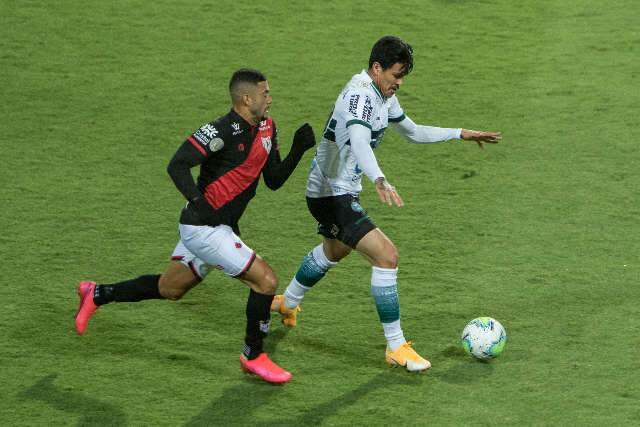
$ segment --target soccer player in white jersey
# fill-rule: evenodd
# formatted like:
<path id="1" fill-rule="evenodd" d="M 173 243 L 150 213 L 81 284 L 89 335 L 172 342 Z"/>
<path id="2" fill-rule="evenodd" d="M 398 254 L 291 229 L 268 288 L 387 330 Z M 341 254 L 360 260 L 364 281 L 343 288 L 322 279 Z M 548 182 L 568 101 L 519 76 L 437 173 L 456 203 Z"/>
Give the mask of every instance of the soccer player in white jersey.
<path id="1" fill-rule="evenodd" d="M 275 297 L 271 310 L 281 312 L 285 326 L 295 327 L 299 306 L 305 295 L 325 274 L 354 249 L 362 254 L 372 265 L 371 290 L 387 343 L 385 357 L 388 364 L 404 366 L 410 371 L 423 371 L 431 367 L 430 362 L 417 354 L 405 337 L 400 324 L 400 312 L 396 281 L 398 269 L 398 255 L 394 244 L 373 222 L 358 202 L 363 173 L 373 182 L 381 202 L 400 207 L 404 205 L 401 197 L 378 166 L 373 150 L 380 144 L 386 129 L 390 125 L 410 142 L 421 144 L 459 139 L 476 141 L 482 149 L 483 143 L 497 143 L 501 138 L 501 133 L 424 126 L 415 124 L 402 109 L 396 95 L 406 76 L 413 68 L 413 52 L 411 46 L 396 36 L 384 36 L 374 44 L 370 57 L 368 69 L 352 77 L 338 97 L 321 139 L 309 174 L 306 192 L 308 208 L 318 223 L 318 234 L 323 235 L 323 242 L 311 250 L 304 258 L 297 272 L 283 294 Z"/>

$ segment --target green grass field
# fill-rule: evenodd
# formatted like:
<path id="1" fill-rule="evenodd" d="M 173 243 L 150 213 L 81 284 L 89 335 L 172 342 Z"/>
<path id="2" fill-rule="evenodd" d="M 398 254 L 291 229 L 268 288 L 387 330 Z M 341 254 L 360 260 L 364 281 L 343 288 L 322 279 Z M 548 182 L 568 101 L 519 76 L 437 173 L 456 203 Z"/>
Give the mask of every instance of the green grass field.
<path id="1" fill-rule="evenodd" d="M 638 148 L 634 132 L 640 111 L 638 60 L 640 3 L 634 0 L 602 1 L 419 0 L 388 2 L 261 2 L 254 4 L 193 0 L 165 1 L 60 2 L 0 0 L 1 229 L 0 324 L 0 426 L 65 425 L 435 425 L 633 425 L 640 417 L 640 318 L 638 314 L 640 267 Z M 106 306 L 96 314 L 85 337 L 75 335 L 76 285 L 81 278 L 109 282 L 162 271 L 177 240 L 177 219 L 183 201 L 164 170 L 172 154 L 193 129 L 228 111 L 227 79 L 239 66 L 261 68 L 269 77 L 283 152 L 287 153 L 294 130 L 308 120 L 319 133 L 339 91 L 351 76 L 365 67 L 372 43 L 384 34 L 397 34 L 414 45 L 416 66 L 398 95 L 406 112 L 419 124 L 503 131 L 504 142 L 481 151 L 475 144 L 459 142 L 428 146 L 409 145 L 391 131 L 376 153 L 382 168 L 404 198 L 406 207 L 392 209 L 379 203 L 371 185 L 365 182 L 363 205 L 400 250 L 399 285 L 404 333 L 434 365 L 428 373 L 416 376 L 384 365 L 384 339 L 370 293 L 370 267 L 355 254 L 344 261 L 308 294 L 298 328 L 286 332 L 274 316 L 268 351 L 295 375 L 292 382 L 280 388 L 241 374 L 237 360 L 241 349 L 247 288 L 216 272 L 179 302 L 156 301 Z M 310 153 L 287 184 L 275 194 L 262 185 L 242 221 L 243 239 L 275 267 L 284 289 L 303 255 L 319 241 L 303 198 Z M 467 320 L 483 315 L 495 317 L 504 324 L 509 335 L 504 355 L 490 363 L 478 363 L 464 354 L 458 338 Z"/>

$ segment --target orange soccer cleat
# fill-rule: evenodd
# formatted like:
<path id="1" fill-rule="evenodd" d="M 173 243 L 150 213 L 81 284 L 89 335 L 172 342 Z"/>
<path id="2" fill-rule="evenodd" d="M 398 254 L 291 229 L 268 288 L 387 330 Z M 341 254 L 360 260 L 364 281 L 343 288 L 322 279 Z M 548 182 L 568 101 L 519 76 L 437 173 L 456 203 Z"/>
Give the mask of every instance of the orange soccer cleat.
<path id="1" fill-rule="evenodd" d="M 278 312 L 282 317 L 282 323 L 287 327 L 292 328 L 296 327 L 297 323 L 297 316 L 300 311 L 301 313 L 301 308 L 298 306 L 292 309 L 286 307 L 283 295 L 275 295 L 271 307 L 271 311 Z"/>
<path id="2" fill-rule="evenodd" d="M 385 358 L 387 363 L 392 366 L 404 366 L 408 371 L 415 372 L 423 371 L 429 369 L 431 366 L 430 362 L 418 355 L 416 351 L 412 347 L 412 342 L 407 342 L 392 352 L 388 346 L 385 352 Z"/>

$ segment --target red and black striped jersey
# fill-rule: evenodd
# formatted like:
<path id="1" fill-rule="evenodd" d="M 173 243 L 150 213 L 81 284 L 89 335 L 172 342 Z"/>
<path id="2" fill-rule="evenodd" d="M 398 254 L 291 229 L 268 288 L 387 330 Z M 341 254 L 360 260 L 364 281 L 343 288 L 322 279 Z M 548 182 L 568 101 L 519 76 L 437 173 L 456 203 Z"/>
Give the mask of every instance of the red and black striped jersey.
<path id="1" fill-rule="evenodd" d="M 169 171 L 177 187 L 189 201 L 201 194 L 215 211 L 215 217 L 208 219 L 206 223 L 199 218 L 195 208 L 189 203 L 182 212 L 180 222 L 184 224 L 213 226 L 221 224 L 230 225 L 238 235 L 238 222 L 248 203 L 255 195 L 261 172 L 268 187 L 275 190 L 283 184 L 296 166 L 301 157 L 297 155 L 289 161 L 282 162 L 280 158 L 275 124 L 270 117 L 254 126 L 246 121 L 232 109 L 228 114 L 202 126 L 189 136 L 172 160 L 169 166 Z M 172 168 L 182 173 L 199 164 L 200 172 L 197 181 L 197 188 L 188 188 L 194 184 L 191 176 L 183 180 L 174 178 L 180 173 L 172 173 Z"/>

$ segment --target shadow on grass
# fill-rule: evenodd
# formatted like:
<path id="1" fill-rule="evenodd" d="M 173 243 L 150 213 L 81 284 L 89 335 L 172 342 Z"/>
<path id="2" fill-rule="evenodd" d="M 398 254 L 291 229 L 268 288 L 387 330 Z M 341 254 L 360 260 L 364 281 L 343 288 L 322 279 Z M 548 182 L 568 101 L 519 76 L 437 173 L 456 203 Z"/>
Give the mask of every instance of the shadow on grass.
<path id="1" fill-rule="evenodd" d="M 22 399 L 41 401 L 46 403 L 59 410 L 80 416 L 77 426 L 94 426 L 99 425 L 122 426 L 127 425 L 127 420 L 126 416 L 122 410 L 112 404 L 101 401 L 91 397 L 83 393 L 62 389 L 56 386 L 53 382 L 58 374 L 50 374 L 28 388 L 19 393 L 18 397 Z"/>
<path id="2" fill-rule="evenodd" d="M 253 413 L 256 409 L 269 404 L 272 395 L 281 391 L 282 387 L 271 385 L 254 378 L 247 376 L 247 382 L 229 388 L 225 390 L 221 397 L 213 401 L 199 414 L 191 419 L 185 426 L 190 427 L 221 425 L 231 426 L 236 425 L 256 425 Z"/>
<path id="3" fill-rule="evenodd" d="M 492 365 L 491 361 L 483 361 L 477 360 L 466 354 L 462 348 L 454 346 L 450 346 L 441 353 L 449 359 L 455 359 L 461 362 L 443 372 L 434 371 L 432 375 L 435 379 L 452 384 L 470 384 L 481 380 L 481 379 L 492 375 L 494 369 Z"/>
<path id="4" fill-rule="evenodd" d="M 272 329 L 267 337 L 264 341 L 264 351 L 271 355 L 276 354 L 276 350 L 278 345 L 282 339 L 286 338 L 289 331 L 287 328 L 282 327 L 274 330 Z M 273 324 L 271 327 L 273 328 Z"/>
<path id="5" fill-rule="evenodd" d="M 218 425 L 259 425 L 253 414 L 258 408 L 270 404 L 271 397 L 281 391 L 283 386 L 274 386 L 253 378 L 252 381 L 226 389 L 222 396 L 214 401 L 198 415 L 188 422 L 185 426 L 190 427 Z M 400 372 L 393 372 L 389 369 L 349 392 L 338 395 L 333 399 L 320 405 L 307 409 L 303 415 L 293 418 L 276 420 L 273 424 L 284 425 L 300 425 L 321 424 L 323 420 L 336 414 L 345 408 L 356 404 L 372 392 L 398 384 L 409 385 L 422 384 L 422 378 L 427 375 Z M 237 410 L 244 407 L 243 411 Z"/>
<path id="6" fill-rule="evenodd" d="M 333 399 L 320 405 L 307 409 L 303 415 L 292 419 L 279 421 L 278 424 L 287 425 L 317 425 L 322 424 L 325 419 L 333 416 L 345 408 L 356 404 L 367 397 L 367 395 L 377 390 L 386 389 L 394 385 L 411 385 L 422 384 L 423 380 L 427 378 L 429 374 L 410 373 L 404 372 L 404 368 L 390 368 L 377 375 L 367 382 L 348 392 L 337 396 Z M 399 370 L 403 372 L 396 372 Z"/>

